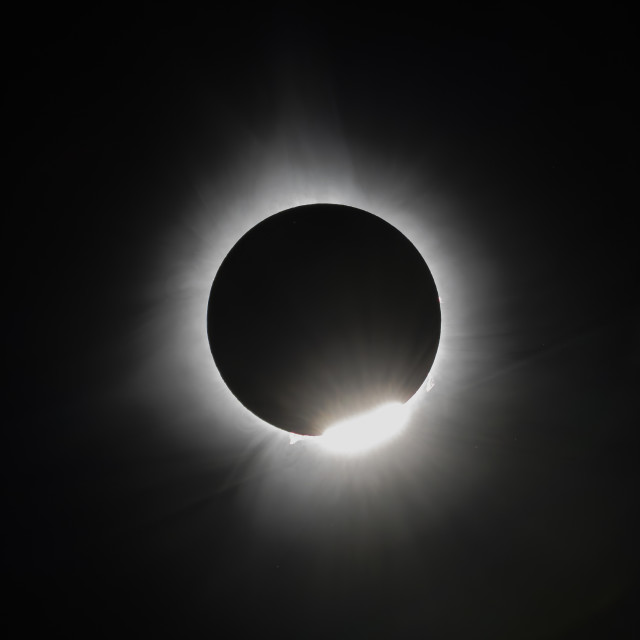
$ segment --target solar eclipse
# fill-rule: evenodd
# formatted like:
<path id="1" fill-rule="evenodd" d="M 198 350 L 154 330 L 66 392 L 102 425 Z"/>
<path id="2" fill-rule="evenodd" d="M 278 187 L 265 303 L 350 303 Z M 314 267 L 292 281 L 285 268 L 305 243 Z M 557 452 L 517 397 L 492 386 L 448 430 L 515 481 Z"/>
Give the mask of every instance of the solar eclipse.
<path id="1" fill-rule="evenodd" d="M 401 232 L 377 216 L 357 208 L 335 204 L 314 204 L 295 207 L 266 218 L 243 236 L 230 251 L 217 273 L 211 290 L 207 318 L 210 347 L 221 376 L 236 398 L 251 412 L 270 424 L 300 436 L 317 436 L 330 429 L 335 444 L 336 423 L 349 424 L 349 443 L 385 433 L 379 415 L 390 421 L 392 412 L 378 409 L 406 403 L 422 385 L 434 361 L 440 337 L 441 319 L 437 287 L 421 254 Z M 355 417 L 377 415 L 373 423 Z M 354 433 L 354 419 L 360 424 Z"/>

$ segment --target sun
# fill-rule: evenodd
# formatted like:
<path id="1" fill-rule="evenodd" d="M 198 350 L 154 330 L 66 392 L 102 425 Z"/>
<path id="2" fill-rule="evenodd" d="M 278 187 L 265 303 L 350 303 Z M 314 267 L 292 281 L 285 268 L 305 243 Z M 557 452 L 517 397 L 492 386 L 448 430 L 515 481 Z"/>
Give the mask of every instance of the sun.
<path id="1" fill-rule="evenodd" d="M 407 423 L 410 413 L 408 404 L 396 403 L 385 403 L 366 413 L 360 414 L 339 422 L 326 429 L 322 435 L 318 437 L 319 443 L 323 449 L 334 453 L 348 455 L 356 455 L 369 452 L 384 444 L 388 443 L 402 432 Z"/>

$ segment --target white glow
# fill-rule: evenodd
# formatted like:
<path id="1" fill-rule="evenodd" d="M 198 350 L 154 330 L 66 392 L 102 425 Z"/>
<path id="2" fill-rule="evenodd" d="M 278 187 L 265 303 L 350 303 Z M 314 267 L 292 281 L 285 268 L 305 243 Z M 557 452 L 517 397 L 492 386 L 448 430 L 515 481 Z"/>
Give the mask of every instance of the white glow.
<path id="1" fill-rule="evenodd" d="M 476 338 L 495 327 L 493 300 L 498 299 L 494 264 L 470 234 L 459 234 L 459 220 L 468 215 L 465 204 L 440 187 L 431 174 L 427 162 L 370 148 L 357 139 L 345 138 L 331 108 L 322 109 L 320 120 L 311 120 L 293 104 L 285 109 L 280 120 L 260 138 L 230 115 L 223 122 L 225 146 L 211 146 L 211 167 L 204 155 L 187 172 L 193 184 L 192 198 L 178 203 L 175 215 L 148 240 L 154 254 L 148 257 L 148 283 L 140 298 L 146 309 L 124 344 L 134 355 L 134 364 L 122 382 L 123 398 L 134 399 L 164 425 L 166 415 L 179 416 L 180 427 L 167 426 L 170 435 L 218 450 L 254 442 L 264 449 L 264 441 L 271 443 L 274 457 L 279 456 L 282 432 L 245 409 L 233 395 L 221 377 L 211 355 L 206 328 L 207 305 L 212 282 L 225 256 L 245 233 L 267 217 L 290 207 L 316 203 L 336 203 L 363 209 L 390 223 L 411 241 L 425 259 L 443 298 L 441 340 L 429 380 L 437 382 L 438 396 L 429 403 L 430 423 L 438 423 L 437 412 L 456 406 L 451 394 L 479 378 L 496 344 Z M 411 414 L 422 414 L 427 384 L 411 400 Z M 306 455 L 317 448 L 304 445 L 286 450 Z M 220 157 L 226 158 L 224 171 L 216 164 Z M 218 124 L 212 123 L 212 134 L 219 135 Z"/>
<path id="2" fill-rule="evenodd" d="M 502 285 L 504 267 L 469 228 L 469 221 L 490 213 L 491 200 L 479 202 L 474 191 L 463 197 L 456 180 L 440 181 L 440 148 L 422 144 L 420 154 L 388 149 L 344 129 L 330 86 L 313 95 L 314 107 L 296 87 L 310 88 L 307 77 L 282 80 L 292 101 L 275 107 L 273 123 L 245 121 L 241 110 L 230 110 L 226 117 L 193 124 L 193 137 L 184 142 L 187 149 L 203 141 L 203 152 L 184 158 L 184 193 L 170 182 L 141 205 L 151 209 L 166 201 L 155 226 L 149 226 L 137 297 L 141 309 L 113 355 L 129 365 L 118 387 L 110 387 L 109 403 L 119 391 L 122 415 L 142 415 L 141 434 L 150 433 L 149 444 L 175 442 L 175 451 L 191 451 L 207 474 L 231 468 L 221 492 L 234 487 L 234 503 L 249 530 L 263 531 L 279 540 L 306 531 L 314 535 L 328 527 L 370 523 L 380 545 L 399 535 L 409 544 L 414 532 L 403 530 L 417 504 L 436 515 L 442 496 L 439 474 L 456 463 L 455 452 L 467 450 L 458 440 L 468 417 L 460 400 L 462 390 L 483 379 L 504 352 L 512 354 L 511 332 L 502 314 L 507 297 Z M 269 216 L 296 205 L 330 203 L 354 206 L 379 216 L 404 234 L 424 257 L 442 297 L 442 332 L 436 360 L 427 381 L 408 402 L 413 431 L 364 456 L 335 453 L 338 433 L 324 436 L 292 436 L 255 416 L 239 402 L 222 379 L 209 349 L 206 318 L 210 289 L 221 262 L 244 233 Z M 211 113 L 219 113 L 222 97 L 214 91 Z M 458 474 L 461 488 L 476 477 L 472 474 Z M 204 99 L 199 109 L 205 115 L 208 105 Z"/>
<path id="3" fill-rule="evenodd" d="M 409 410 L 407 404 L 395 403 L 388 403 L 364 414 L 358 415 L 340 422 L 328 428 L 319 439 L 323 448 L 336 453 L 347 454 L 358 454 L 367 452 L 389 441 L 395 437 L 405 428 L 409 415 Z"/>

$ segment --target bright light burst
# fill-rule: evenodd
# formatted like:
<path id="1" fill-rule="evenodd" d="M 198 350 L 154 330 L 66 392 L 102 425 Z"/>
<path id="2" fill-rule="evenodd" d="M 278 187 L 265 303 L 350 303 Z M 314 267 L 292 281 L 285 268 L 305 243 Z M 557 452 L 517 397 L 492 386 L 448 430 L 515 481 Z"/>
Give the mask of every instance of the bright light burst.
<path id="1" fill-rule="evenodd" d="M 409 415 L 409 409 L 407 404 L 395 403 L 388 403 L 378 407 L 373 410 L 342 421 L 328 428 L 320 438 L 320 443 L 323 448 L 336 453 L 351 455 L 368 452 L 377 447 L 388 442 L 395 437 L 405 428 Z"/>

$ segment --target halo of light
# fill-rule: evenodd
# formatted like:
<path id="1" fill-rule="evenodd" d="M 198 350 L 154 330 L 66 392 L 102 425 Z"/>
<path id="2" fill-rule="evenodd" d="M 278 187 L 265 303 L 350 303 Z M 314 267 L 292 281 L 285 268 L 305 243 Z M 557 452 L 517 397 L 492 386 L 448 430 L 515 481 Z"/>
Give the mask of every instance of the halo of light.
<path id="1" fill-rule="evenodd" d="M 149 266 L 153 276 L 144 294 L 148 309 L 128 341 L 135 349 L 136 365 L 122 382 L 124 395 L 143 404 L 151 414 L 179 416 L 180 426 L 164 426 L 183 441 L 235 455 L 238 447 L 260 445 L 267 457 L 281 455 L 281 432 L 242 407 L 223 381 L 210 354 L 206 330 L 206 312 L 211 283 L 226 254 L 247 231 L 272 214 L 291 207 L 321 202 L 344 204 L 369 211 L 390 223 L 411 241 L 427 262 L 441 294 L 442 323 L 439 350 L 427 381 L 411 400 L 413 416 L 420 415 L 427 391 L 435 385 L 443 405 L 451 406 L 450 391 L 471 384 L 483 369 L 492 346 L 477 339 L 470 349 L 468 339 L 494 324 L 492 312 L 480 299 L 493 300 L 499 283 L 494 264 L 472 237 L 461 235 L 455 223 L 466 204 L 415 172 L 408 159 L 377 154 L 356 140 L 344 138 L 335 123 L 328 123 L 322 135 L 314 128 L 276 130 L 259 144 L 245 134 L 241 122 L 232 127 L 232 120 L 226 125 L 236 136 L 217 153 L 228 151 L 228 164 L 224 172 L 214 170 L 203 156 L 187 168 L 192 199 L 181 203 L 181 216 L 175 216 L 176 223 L 162 228 L 152 241 L 157 251 Z M 440 409 L 432 406 L 430 424 L 438 423 Z"/>

